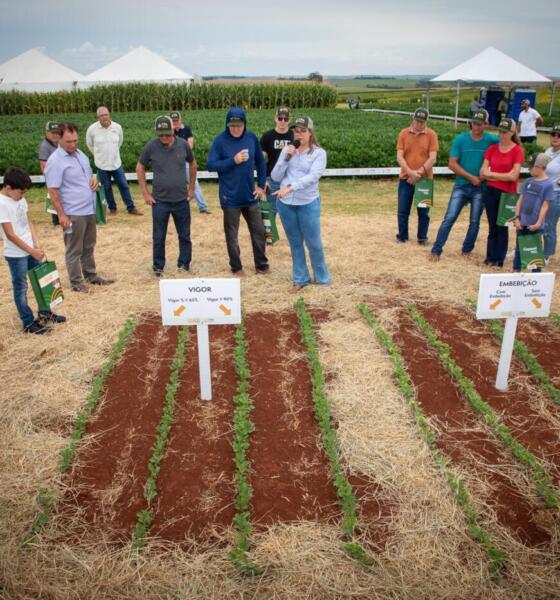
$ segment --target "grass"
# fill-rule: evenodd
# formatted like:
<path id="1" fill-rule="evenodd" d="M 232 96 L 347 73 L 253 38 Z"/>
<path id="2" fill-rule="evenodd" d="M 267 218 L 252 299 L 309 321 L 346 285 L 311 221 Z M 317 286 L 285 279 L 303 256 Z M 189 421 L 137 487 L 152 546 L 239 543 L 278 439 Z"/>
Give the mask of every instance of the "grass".
<path id="1" fill-rule="evenodd" d="M 546 507 L 558 509 L 560 505 L 558 491 L 553 484 L 553 480 L 536 456 L 517 440 L 510 430 L 500 419 L 489 404 L 482 399 L 471 380 L 464 376 L 462 370 L 452 357 L 450 347 L 439 339 L 435 331 L 413 303 L 408 308 L 410 315 L 431 346 L 438 352 L 440 361 L 456 382 L 462 393 L 473 409 L 481 415 L 484 421 L 494 432 L 498 438 L 511 452 L 516 459 L 527 468 Z"/>
<path id="2" fill-rule="evenodd" d="M 379 321 L 374 317 L 366 304 L 362 302 L 358 307 L 359 311 L 373 330 L 378 341 L 387 352 L 393 367 L 393 372 L 397 385 L 414 417 L 416 423 L 425 442 L 429 447 L 435 462 L 446 478 L 454 499 L 463 511 L 467 520 L 469 536 L 482 546 L 487 556 L 489 570 L 495 576 L 501 571 L 508 556 L 506 552 L 493 542 L 489 533 L 480 523 L 480 515 L 473 504 L 471 496 L 464 483 L 451 469 L 448 460 L 437 446 L 438 432 L 430 426 L 416 397 L 416 391 L 408 373 L 400 350 L 391 337 L 382 327 Z"/>

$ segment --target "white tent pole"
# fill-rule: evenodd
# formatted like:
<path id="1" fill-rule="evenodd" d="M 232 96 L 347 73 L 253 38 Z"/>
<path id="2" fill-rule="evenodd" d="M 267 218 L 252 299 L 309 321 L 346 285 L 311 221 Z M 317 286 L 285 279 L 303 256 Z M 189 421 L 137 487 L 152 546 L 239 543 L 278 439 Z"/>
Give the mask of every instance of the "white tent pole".
<path id="1" fill-rule="evenodd" d="M 454 127 L 457 128 L 458 124 L 459 101 L 460 93 L 460 80 L 457 80 L 457 90 L 456 99 L 455 116 Z"/>
<path id="2" fill-rule="evenodd" d="M 556 86 L 557 82 L 553 80 L 552 85 L 551 100 L 549 110 L 549 115 L 547 116 L 552 116 L 554 102 L 555 100 L 556 90 Z"/>

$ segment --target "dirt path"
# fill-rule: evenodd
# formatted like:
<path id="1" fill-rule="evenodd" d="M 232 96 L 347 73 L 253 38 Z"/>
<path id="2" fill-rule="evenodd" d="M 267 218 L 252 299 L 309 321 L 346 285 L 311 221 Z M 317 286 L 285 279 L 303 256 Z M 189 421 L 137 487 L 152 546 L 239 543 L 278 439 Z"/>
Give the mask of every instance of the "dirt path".
<path id="1" fill-rule="evenodd" d="M 417 396 L 425 415 L 435 423 L 439 432 L 438 447 L 451 460 L 453 465 L 483 481 L 488 490 L 484 498 L 474 498 L 478 506 L 487 503 L 495 514 L 497 521 L 528 546 L 540 545 L 550 540 L 548 533 L 539 527 L 535 521 L 540 507 L 530 502 L 514 484 L 503 467 L 510 463 L 511 459 L 489 431 L 482 429 L 480 419 L 468 406 L 434 352 L 417 332 L 415 324 L 403 308 L 398 317 L 397 331 L 394 338 L 402 353 L 410 376 L 417 390 Z M 442 323 L 437 319 L 432 325 L 438 326 Z M 459 364 L 464 364 L 464 358 Z"/>
<path id="2" fill-rule="evenodd" d="M 177 342 L 177 328 L 162 328 L 159 315 L 152 315 L 144 318 L 138 325 L 123 357 L 107 381 L 104 399 L 96 414 L 87 426 L 87 436 L 93 436 L 92 441 L 80 449 L 69 479 L 69 487 L 64 503 L 78 504 L 82 515 L 88 523 L 101 526 L 124 541 L 129 541 L 136 521 L 136 513 L 144 507 L 143 487 L 148 477 L 147 465 L 150 457 L 165 397 L 165 385 L 169 378 L 171 365 Z"/>

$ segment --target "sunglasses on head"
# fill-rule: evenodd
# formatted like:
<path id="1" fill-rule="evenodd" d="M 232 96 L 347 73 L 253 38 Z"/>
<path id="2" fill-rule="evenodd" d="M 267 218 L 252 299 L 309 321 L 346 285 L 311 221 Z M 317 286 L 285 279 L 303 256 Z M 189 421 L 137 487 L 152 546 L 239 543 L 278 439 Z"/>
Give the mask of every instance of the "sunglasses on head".
<path id="1" fill-rule="evenodd" d="M 277 116 L 277 119 L 278 121 L 287 122 L 290 120 L 290 117 L 281 116 Z"/>

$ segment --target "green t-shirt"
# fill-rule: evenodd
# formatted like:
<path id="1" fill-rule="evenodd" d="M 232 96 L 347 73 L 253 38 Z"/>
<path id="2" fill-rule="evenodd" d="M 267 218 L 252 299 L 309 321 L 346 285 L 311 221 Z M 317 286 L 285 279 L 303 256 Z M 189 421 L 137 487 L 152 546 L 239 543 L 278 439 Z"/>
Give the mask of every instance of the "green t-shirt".
<path id="1" fill-rule="evenodd" d="M 455 157 L 462 168 L 472 175 L 478 176 L 484 159 L 484 154 L 488 147 L 499 142 L 499 138 L 492 134 L 485 132 L 480 140 L 473 140 L 470 132 L 464 132 L 456 137 L 453 141 L 450 153 L 450 157 Z M 459 186 L 471 183 L 462 176 L 457 175 L 455 185 Z"/>

